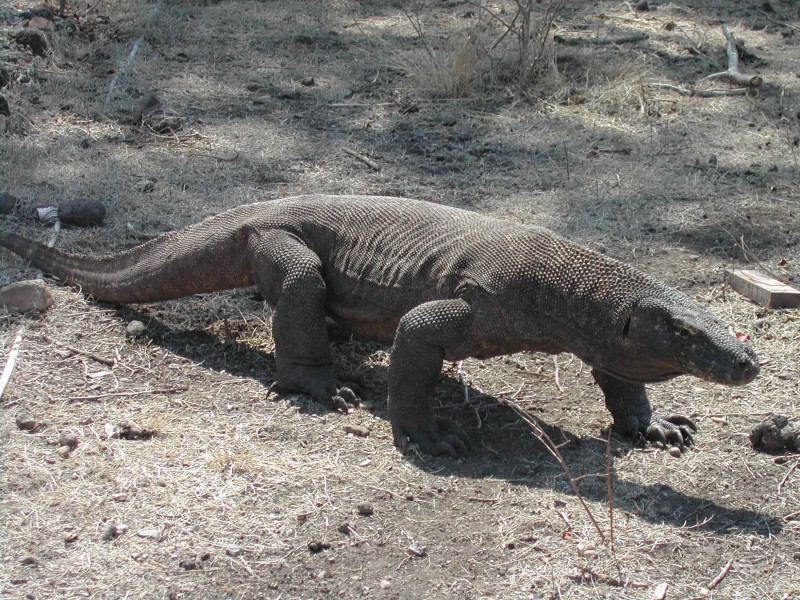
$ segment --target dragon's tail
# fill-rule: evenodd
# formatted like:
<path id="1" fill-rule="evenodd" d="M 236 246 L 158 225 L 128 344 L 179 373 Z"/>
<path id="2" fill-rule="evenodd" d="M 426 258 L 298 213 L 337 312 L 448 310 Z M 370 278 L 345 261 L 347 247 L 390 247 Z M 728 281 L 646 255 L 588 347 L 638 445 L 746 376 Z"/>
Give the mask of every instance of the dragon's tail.
<path id="1" fill-rule="evenodd" d="M 0 233 L 0 245 L 29 261 L 34 266 L 68 284 L 79 286 L 85 292 L 98 299 L 123 303 L 150 302 L 178 298 L 194 294 L 246 286 L 253 283 L 244 250 L 242 237 L 232 232 L 215 236 L 209 234 L 209 228 L 190 227 L 179 232 L 172 232 L 128 250 L 105 256 L 96 256 L 66 253 L 12 233 Z"/>

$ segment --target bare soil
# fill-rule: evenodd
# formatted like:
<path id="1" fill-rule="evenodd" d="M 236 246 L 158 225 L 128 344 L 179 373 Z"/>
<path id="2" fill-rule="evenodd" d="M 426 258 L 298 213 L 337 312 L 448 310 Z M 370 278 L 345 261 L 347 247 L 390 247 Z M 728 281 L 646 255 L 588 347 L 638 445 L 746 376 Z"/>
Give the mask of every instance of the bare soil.
<path id="1" fill-rule="evenodd" d="M 514 2 L 430 2 L 68 1 L 64 18 L 51 7 L 5 1 L 0 1 L 0 64 L 11 80 L 1 91 L 9 111 L 0 140 L 0 190 L 20 198 L 20 206 L 0 226 L 46 241 L 53 229 L 31 217 L 33 206 L 82 198 L 101 200 L 108 210 L 103 227 L 62 229 L 55 241 L 61 249 L 93 253 L 117 250 L 245 202 L 311 192 L 391 194 L 425 199 L 550 228 L 577 241 L 636 265 L 691 295 L 752 341 L 764 364 L 760 378 L 744 388 L 727 388 L 684 377 L 651 389 L 658 410 L 692 415 L 700 427 L 695 446 L 681 454 L 612 437 L 607 455 L 609 416 L 585 366 L 572 356 L 517 355 L 447 367 L 436 395 L 441 409 L 471 431 L 474 451 L 463 461 L 397 452 L 392 444 L 385 403 L 388 348 L 347 340 L 333 344 L 337 361 L 365 383 L 365 405 L 347 415 L 332 412 L 303 396 L 267 396 L 274 372 L 269 312 L 250 289 L 125 308 L 97 303 L 54 283 L 55 306 L 40 316 L 0 314 L 3 363 L 17 332 L 22 331 L 21 353 L 0 410 L 0 595 L 11 598 L 716 598 L 800 598 L 800 472 L 797 454 L 756 452 L 747 441 L 750 430 L 772 412 L 798 423 L 800 312 L 762 309 L 725 286 L 724 269 L 745 265 L 800 283 L 800 52 L 800 7 L 794 2 L 651 1 L 646 12 L 618 2 L 565 3 L 550 33 L 586 40 L 574 46 L 547 41 L 540 60 L 523 83 L 513 69 L 515 35 L 506 35 L 489 60 L 484 50 L 499 37 L 516 10 Z M 703 78 L 727 67 L 722 21 L 746 48 L 739 69 L 762 76 L 765 84 L 745 95 L 686 96 L 652 83 L 728 91 L 728 83 Z M 528 428 L 502 401 L 510 398 L 535 417 L 558 444 L 587 504 L 583 509 L 563 470 Z M 46 56 L 36 56 L 15 38 L 34 13 L 52 20 Z M 0 255 L 0 284 L 37 275 L 16 257 Z M 147 92 L 161 100 L 167 122 L 133 123 Z M 591 39 L 636 33 L 649 36 L 631 44 L 591 45 Z M 134 319 L 146 326 L 139 338 L 125 335 Z M 379 171 L 345 153 L 345 148 L 371 159 Z M 553 3 L 535 6 L 535 24 Z"/>

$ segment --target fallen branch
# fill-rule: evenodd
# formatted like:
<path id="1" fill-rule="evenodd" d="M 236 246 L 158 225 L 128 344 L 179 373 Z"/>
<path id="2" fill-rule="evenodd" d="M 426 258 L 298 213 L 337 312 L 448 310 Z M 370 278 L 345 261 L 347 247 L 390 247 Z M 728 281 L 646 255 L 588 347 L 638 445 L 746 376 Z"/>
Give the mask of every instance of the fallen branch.
<path id="1" fill-rule="evenodd" d="M 116 361 L 114 359 L 110 359 L 96 355 L 87 351 L 81 350 L 59 341 L 45 335 L 41 337 L 47 342 L 61 347 L 74 354 L 76 354 L 90 358 L 95 361 L 113 367 Z"/>
<path id="2" fill-rule="evenodd" d="M 744 87 L 757 87 L 763 84 L 763 78 L 758 75 L 749 75 L 740 73 L 738 69 L 738 56 L 735 39 L 726 24 L 721 24 L 722 30 L 727 42 L 726 50 L 728 58 L 728 70 L 707 76 L 706 79 L 720 79 Z"/>
<path id="3" fill-rule="evenodd" d="M 553 38 L 555 42 L 568 45 L 580 45 L 584 44 L 591 45 L 604 45 L 630 43 L 646 40 L 650 37 L 644 33 L 635 33 L 630 35 L 602 38 L 576 37 L 566 37 L 557 35 Z"/>
<path id="4" fill-rule="evenodd" d="M 568 575 L 568 578 L 578 583 L 587 582 L 596 582 L 605 584 L 613 587 L 628 588 L 636 588 L 643 589 L 648 588 L 650 584 L 626 581 L 621 579 L 600 574 L 587 567 L 582 567 L 579 573 L 574 575 Z"/>
<path id="5" fill-rule="evenodd" d="M 369 103 L 351 102 L 353 103 L 330 103 L 326 106 L 329 108 L 369 108 L 380 107 L 393 106 L 397 103 L 393 102 Z"/>
<path id="6" fill-rule="evenodd" d="M 126 397 L 150 394 L 172 394 L 189 390 L 189 386 L 177 386 L 179 387 L 167 388 L 163 388 L 130 392 L 120 392 L 101 394 L 90 396 L 81 396 L 70 398 L 68 402 L 91 401 L 95 401 L 111 397 Z"/>
<path id="7" fill-rule="evenodd" d="M 533 431 L 535 436 L 546 448 L 557 461 L 566 475 L 573 492 L 578 499 L 593 525 L 602 541 L 605 543 L 607 539 L 599 524 L 586 503 L 569 468 L 560 453 L 559 446 L 555 444 L 548 434 L 541 428 L 540 424 L 514 402 L 510 400 L 499 398 L 500 402 L 507 406 L 519 416 Z"/>
<path id="8" fill-rule="evenodd" d="M 371 168 L 376 171 L 380 171 L 382 169 L 378 164 L 367 157 L 356 152 L 348 148 L 342 147 L 343 151 L 347 154 L 353 157 L 359 161 L 365 164 Z"/>
<path id="9" fill-rule="evenodd" d="M 672 84 L 656 82 L 651 82 L 644 85 L 651 88 L 670 90 L 685 96 L 694 97 L 717 97 L 726 96 L 745 95 L 749 92 L 747 88 L 721 89 L 702 90 L 686 88 Z"/>
<path id="10" fill-rule="evenodd" d="M 733 559 L 731 559 L 723 568 L 719 574 L 711 581 L 707 587 L 708 590 L 713 590 L 727 575 L 731 568 L 733 563 Z"/>
<path id="11" fill-rule="evenodd" d="M 1 399 L 9 382 L 15 366 L 20 347 L 21 346 L 24 332 L 24 326 L 21 326 L 17 332 L 11 346 L 6 363 L 0 376 L 0 397 Z"/>

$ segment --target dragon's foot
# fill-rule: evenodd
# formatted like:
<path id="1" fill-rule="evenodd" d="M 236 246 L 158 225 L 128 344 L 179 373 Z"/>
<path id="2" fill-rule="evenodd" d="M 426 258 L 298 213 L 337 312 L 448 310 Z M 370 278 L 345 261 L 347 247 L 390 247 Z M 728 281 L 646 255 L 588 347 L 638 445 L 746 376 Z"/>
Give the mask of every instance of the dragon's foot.
<path id="1" fill-rule="evenodd" d="M 673 445 L 681 447 L 693 445 L 694 440 L 693 433 L 697 431 L 697 427 L 690 418 L 680 415 L 673 415 L 669 417 L 662 417 L 655 413 L 648 415 L 630 415 L 622 419 L 615 419 L 614 428 L 619 434 L 635 439 L 643 438 L 649 441 L 659 442 L 665 445 Z"/>
<path id="2" fill-rule="evenodd" d="M 420 450 L 432 455 L 448 454 L 452 457 L 464 456 L 468 453 L 470 446 L 469 438 L 462 428 L 451 421 L 437 419 L 419 418 L 412 419 L 392 419 L 392 429 L 395 444 L 403 454 L 408 450 L 410 444 L 417 444 Z"/>
<path id="3" fill-rule="evenodd" d="M 333 365 L 312 366 L 304 365 L 291 365 L 291 368 L 285 368 L 278 381 L 272 384 L 268 393 L 297 392 L 306 393 L 322 404 L 347 414 L 350 406 L 358 406 L 360 402 L 361 387 L 356 383 L 342 383 L 333 378 Z"/>

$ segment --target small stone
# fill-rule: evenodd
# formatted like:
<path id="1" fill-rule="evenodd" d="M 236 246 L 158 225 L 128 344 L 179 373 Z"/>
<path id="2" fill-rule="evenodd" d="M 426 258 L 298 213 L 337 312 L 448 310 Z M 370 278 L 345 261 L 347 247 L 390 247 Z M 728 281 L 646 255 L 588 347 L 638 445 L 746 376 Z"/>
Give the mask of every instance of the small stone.
<path id="1" fill-rule="evenodd" d="M 110 522 L 106 528 L 103 535 L 103 540 L 108 541 L 113 540 L 127 532 L 128 528 L 126 524 L 120 523 Z"/>
<path id="2" fill-rule="evenodd" d="M 252 100 L 253 105 L 265 105 L 269 104 L 272 100 L 272 97 L 269 95 L 262 95 Z"/>
<path id="3" fill-rule="evenodd" d="M 72 544 L 76 542 L 80 539 L 78 534 L 73 532 L 69 532 L 71 533 L 66 533 L 63 538 L 64 544 L 67 545 Z"/>
<path id="4" fill-rule="evenodd" d="M 150 193 L 154 191 L 155 185 L 155 181 L 148 179 L 143 179 L 134 184 L 134 188 L 141 193 Z"/>
<path id="5" fill-rule="evenodd" d="M 357 425 L 347 424 L 343 426 L 343 430 L 347 433 L 359 437 L 368 437 L 370 434 L 370 429 L 366 427 Z"/>
<path id="6" fill-rule="evenodd" d="M 97 226 L 102 225 L 106 214 L 106 208 L 102 203 L 96 200 L 86 199 L 77 199 L 60 204 L 58 211 L 58 217 L 63 223 L 79 226 Z"/>
<path id="7" fill-rule="evenodd" d="M 672 456 L 677 458 L 681 456 L 682 455 L 682 451 L 680 447 L 676 446 L 672 446 L 668 449 L 668 453 Z"/>
<path id="8" fill-rule="evenodd" d="M 160 536 L 160 530 L 156 529 L 145 528 L 137 531 L 135 536 L 145 539 L 158 539 Z"/>
<path id="9" fill-rule="evenodd" d="M 20 561 L 22 565 L 31 566 L 38 566 L 40 565 L 40 561 L 36 558 L 32 556 L 29 556 L 24 558 Z"/>
<path id="10" fill-rule="evenodd" d="M 146 332 L 146 327 L 141 321 L 135 320 L 129 323 L 126 328 L 126 336 L 129 338 L 137 338 L 141 336 Z"/>
<path id="11" fill-rule="evenodd" d="M 374 513 L 374 508 L 369 504 L 359 504 L 357 507 L 358 514 L 362 516 L 372 516 Z"/>
<path id="12" fill-rule="evenodd" d="M 649 11 L 649 5 L 647 0 L 642 0 L 636 4 L 634 8 L 636 9 L 634 10 L 641 12 L 645 12 Z"/>
<path id="13" fill-rule="evenodd" d="M 12 214 L 18 203 L 18 199 L 10 194 L 2 192 L 0 192 L 0 214 Z"/>
<path id="14" fill-rule="evenodd" d="M 381 589 L 386 589 L 390 588 L 392 584 L 391 583 L 388 579 L 384 579 L 380 581 L 380 585 Z"/>
<path id="15" fill-rule="evenodd" d="M 349 536 L 353 531 L 352 526 L 348 523 L 346 522 L 339 525 L 338 530 L 341 533 Z"/>
<path id="16" fill-rule="evenodd" d="M 35 29 L 43 31 L 54 31 L 55 27 L 53 22 L 46 18 L 41 16 L 34 16 L 27 22 L 27 27 L 31 29 Z"/>
<path id="17" fill-rule="evenodd" d="M 69 457 L 70 455 L 70 448 L 67 446 L 60 446 L 57 450 L 58 455 L 62 458 L 65 459 Z"/>
<path id="18" fill-rule="evenodd" d="M 18 428 L 18 429 L 26 431 L 33 431 L 38 425 L 37 421 L 26 411 L 20 411 L 15 417 L 15 422 Z"/>
<path id="19" fill-rule="evenodd" d="M 111 496 L 111 499 L 116 502 L 126 502 L 128 499 L 128 495 L 124 493 L 118 493 Z"/>
<path id="20" fill-rule="evenodd" d="M 314 77 L 305 77 L 301 79 L 301 85 L 308 87 L 314 86 L 316 83 Z"/>
<path id="21" fill-rule="evenodd" d="M 0 306 L 1 306 L 13 311 L 22 313 L 34 311 L 41 312 L 47 310 L 53 303 L 53 297 L 49 288 L 43 280 L 36 279 L 16 282 L 3 287 L 0 291 Z"/>
<path id="22" fill-rule="evenodd" d="M 237 546 L 228 546 L 225 550 L 226 555 L 232 557 L 237 557 L 241 556 L 244 552 L 244 548 Z"/>
<path id="23" fill-rule="evenodd" d="M 417 557 L 423 557 L 427 556 L 427 548 L 416 543 L 412 543 L 407 549 L 407 552 L 411 555 Z"/>
<path id="24" fill-rule="evenodd" d="M 60 446 L 64 446 L 68 447 L 70 451 L 74 450 L 79 444 L 79 439 L 78 435 L 72 432 L 63 432 L 59 435 L 58 444 Z"/>
<path id="25" fill-rule="evenodd" d="M 179 562 L 179 566 L 185 570 L 196 570 L 202 568 L 202 562 L 195 557 L 188 557 L 183 559 Z"/>

